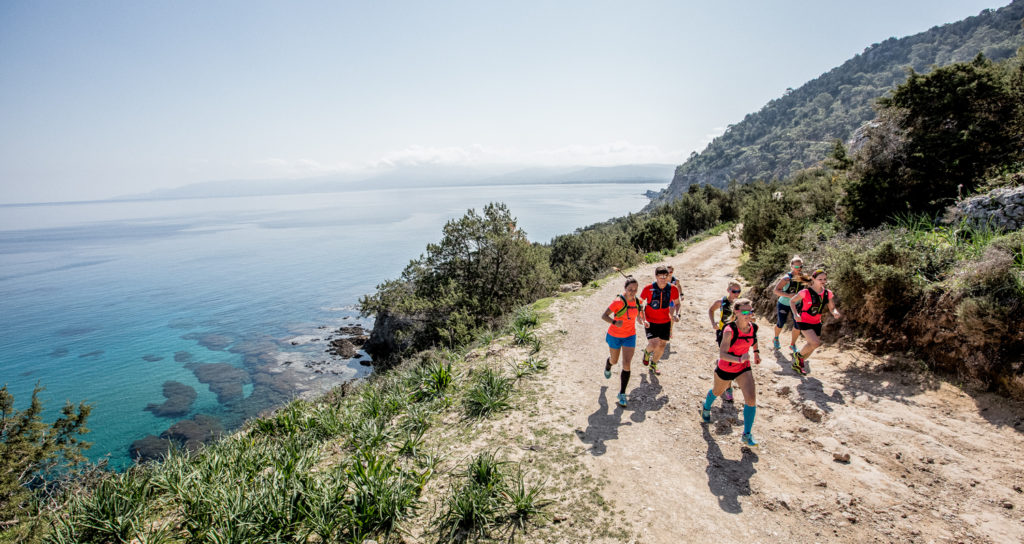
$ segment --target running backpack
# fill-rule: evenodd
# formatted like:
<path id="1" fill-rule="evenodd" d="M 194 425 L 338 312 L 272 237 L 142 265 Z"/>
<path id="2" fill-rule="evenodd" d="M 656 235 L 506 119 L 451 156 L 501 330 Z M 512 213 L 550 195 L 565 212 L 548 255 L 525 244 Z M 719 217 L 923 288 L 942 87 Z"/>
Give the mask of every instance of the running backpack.
<path id="1" fill-rule="evenodd" d="M 740 339 L 752 339 L 751 346 L 756 345 L 757 343 L 757 337 L 758 325 L 755 323 L 751 323 L 752 327 L 749 335 L 743 336 L 741 335 L 735 322 L 733 321 L 728 324 L 732 332 L 732 336 L 728 351 L 731 353 L 732 346 Z"/>
<path id="2" fill-rule="evenodd" d="M 628 320 L 628 310 L 630 307 L 627 301 L 623 295 L 617 295 L 617 298 L 623 302 L 623 308 L 615 312 L 613 317 L 617 318 L 625 315 Z M 639 311 L 639 305 L 632 307 Z"/>
<path id="3" fill-rule="evenodd" d="M 652 309 L 668 309 L 672 301 L 671 296 L 672 284 L 666 284 L 666 288 L 662 289 L 658 287 L 657 282 L 654 282 L 652 286 L 650 305 Z"/>
<path id="4" fill-rule="evenodd" d="M 731 303 L 728 298 L 728 296 L 723 296 L 721 302 L 721 311 L 719 321 L 720 329 L 723 328 L 727 324 L 732 322 L 733 312 L 731 307 Z"/>
<path id="5" fill-rule="evenodd" d="M 793 277 L 792 272 L 787 272 L 784 277 L 788 279 L 786 287 L 782 291 L 788 295 L 795 295 L 801 289 L 802 285 L 800 281 L 794 281 Z"/>
<path id="6" fill-rule="evenodd" d="M 813 289 L 807 288 L 811 299 L 808 310 L 804 312 L 805 303 L 802 299 L 797 310 L 812 316 L 821 314 L 824 308 L 828 303 L 831 298 L 831 293 L 827 288 L 822 295 L 818 295 Z"/>

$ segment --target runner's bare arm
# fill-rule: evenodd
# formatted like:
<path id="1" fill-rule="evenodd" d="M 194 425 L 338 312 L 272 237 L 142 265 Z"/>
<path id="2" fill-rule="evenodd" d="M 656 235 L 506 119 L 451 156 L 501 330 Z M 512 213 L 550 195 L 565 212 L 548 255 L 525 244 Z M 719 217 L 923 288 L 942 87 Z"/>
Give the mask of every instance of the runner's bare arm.
<path id="1" fill-rule="evenodd" d="M 601 318 L 604 321 L 617 327 L 622 325 L 622 320 L 617 320 L 612 318 L 612 311 L 610 307 L 602 313 Z"/>
<path id="2" fill-rule="evenodd" d="M 721 300 L 719 299 L 713 303 L 709 309 L 708 313 L 709 319 L 714 329 L 717 330 L 717 325 L 714 316 L 714 312 L 721 307 Z"/>
<path id="3" fill-rule="evenodd" d="M 832 313 L 833 317 L 837 319 L 841 318 L 841 313 L 835 308 L 834 298 L 830 297 L 828 305 L 831 313 Z"/>
<path id="4" fill-rule="evenodd" d="M 784 274 L 777 283 L 773 291 L 777 297 L 784 297 L 785 293 L 782 289 L 785 284 L 789 282 L 787 281 Z"/>

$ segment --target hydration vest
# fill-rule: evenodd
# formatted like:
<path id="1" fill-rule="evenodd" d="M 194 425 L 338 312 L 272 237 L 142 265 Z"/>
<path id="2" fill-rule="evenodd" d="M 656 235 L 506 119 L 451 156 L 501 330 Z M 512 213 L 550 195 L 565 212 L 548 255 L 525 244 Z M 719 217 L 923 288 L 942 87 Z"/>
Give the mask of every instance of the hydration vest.
<path id="1" fill-rule="evenodd" d="M 631 308 L 635 310 L 639 313 L 639 308 L 635 300 L 633 305 L 631 307 L 623 295 L 617 295 L 617 298 L 623 302 L 623 307 L 619 310 L 614 313 L 614 318 L 618 318 L 624 316 L 629 320 L 628 310 Z"/>
<path id="2" fill-rule="evenodd" d="M 731 323 L 734 319 L 733 312 L 728 296 L 723 296 L 721 302 L 721 312 L 717 328 L 722 329 L 727 323 Z"/>
<path id="3" fill-rule="evenodd" d="M 811 316 L 820 315 L 830 300 L 830 291 L 826 289 L 822 295 L 817 294 L 813 289 L 807 288 L 811 301 L 805 305 L 802 299 L 798 309 L 801 313 L 805 313 Z"/>
<path id="4" fill-rule="evenodd" d="M 728 350 L 729 353 L 736 356 L 741 356 L 747 352 L 752 346 L 757 344 L 757 333 L 758 327 L 756 323 L 751 323 L 751 327 L 747 335 L 741 334 L 734 320 L 727 325 L 732 330 L 732 336 Z M 740 353 L 733 352 L 733 346 L 738 342 L 742 342 L 740 349 Z"/>
<path id="5" fill-rule="evenodd" d="M 657 282 L 654 282 L 652 286 L 651 298 L 648 305 L 653 309 L 669 309 L 672 301 L 671 296 L 673 285 L 669 282 L 664 289 L 658 287 Z"/>
<path id="6" fill-rule="evenodd" d="M 792 272 L 787 272 L 784 277 L 787 279 L 787 285 L 782 291 L 788 295 L 792 296 L 796 294 L 802 287 L 802 282 L 794 281 L 793 277 Z"/>

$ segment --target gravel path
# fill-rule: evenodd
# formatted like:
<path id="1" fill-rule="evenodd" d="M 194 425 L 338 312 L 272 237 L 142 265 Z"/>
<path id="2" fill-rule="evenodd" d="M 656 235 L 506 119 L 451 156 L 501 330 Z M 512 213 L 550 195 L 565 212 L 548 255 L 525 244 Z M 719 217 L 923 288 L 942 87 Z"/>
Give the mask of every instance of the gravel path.
<path id="1" fill-rule="evenodd" d="M 640 364 L 641 337 L 634 361 L 627 409 L 617 407 L 618 366 L 609 381 L 603 375 L 605 323 L 598 318 L 622 287 L 622 280 L 611 280 L 590 296 L 560 298 L 551 308 L 556 317 L 544 326 L 557 343 L 544 346 L 552 365 L 541 386 L 549 422 L 577 437 L 586 469 L 607 480 L 603 497 L 628 515 L 635 543 L 674 543 L 694 541 L 775 542 L 1024 542 L 1024 441 L 1023 406 L 989 394 L 968 395 L 955 386 L 919 372 L 891 370 L 910 366 L 871 355 L 853 345 L 826 345 L 813 355 L 810 376 L 800 377 L 791 370 L 789 356 L 771 349 L 771 322 L 759 319 L 762 363 L 753 370 L 758 389 L 758 410 L 754 433 L 763 444 L 754 451 L 740 447 L 742 400 L 738 390 L 735 406 L 716 401 L 710 426 L 700 424 L 697 410 L 710 386 L 716 350 L 706 308 L 725 292 L 728 279 L 735 277 L 740 255 L 739 244 L 722 235 L 700 243 L 664 262 L 673 265 L 684 289 L 683 319 L 676 325 L 671 350 L 659 365 L 663 374 L 656 377 Z M 633 269 L 642 286 L 653 281 L 654 264 Z"/>

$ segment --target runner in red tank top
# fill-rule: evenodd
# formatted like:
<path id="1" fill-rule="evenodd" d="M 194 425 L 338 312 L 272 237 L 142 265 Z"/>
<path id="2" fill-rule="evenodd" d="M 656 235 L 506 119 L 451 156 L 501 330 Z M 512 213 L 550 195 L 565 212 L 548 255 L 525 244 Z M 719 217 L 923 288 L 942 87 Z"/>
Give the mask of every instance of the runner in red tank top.
<path id="1" fill-rule="evenodd" d="M 791 305 L 795 312 L 796 328 L 800 330 L 807 341 L 803 348 L 794 354 L 792 366 L 794 370 L 803 375 L 809 374 L 810 370 L 807 358 L 821 345 L 821 317 L 826 306 L 835 319 L 841 318 L 841 314 L 835 307 L 834 297 L 832 292 L 826 288 L 827 280 L 827 273 L 822 269 L 817 269 L 811 275 L 811 282 L 808 288 L 803 289 L 791 298 Z"/>
<path id="2" fill-rule="evenodd" d="M 657 364 L 663 354 L 665 346 L 670 337 L 671 323 L 679 320 L 679 316 L 673 312 L 674 306 L 678 304 L 680 300 L 678 288 L 669 284 L 670 275 L 666 266 L 658 266 L 655 272 L 656 282 L 643 288 L 639 296 L 644 304 L 644 311 L 641 317 L 641 322 L 644 326 L 648 344 L 644 351 L 643 364 L 651 366 L 651 371 L 655 374 L 660 374 Z"/>
<path id="3" fill-rule="evenodd" d="M 711 423 L 711 408 L 715 399 L 724 393 L 731 382 L 736 382 L 743 394 L 744 406 L 743 410 L 744 428 L 741 440 L 745 446 L 754 447 L 758 445 L 751 432 L 756 412 L 756 390 L 750 363 L 752 350 L 754 364 L 761 364 L 757 341 L 757 325 L 753 321 L 753 312 L 751 299 L 737 299 L 733 305 L 736 319 L 725 326 L 719 350 L 719 355 L 715 370 L 713 388 L 708 391 L 704 404 L 700 411 L 700 416 L 703 423 Z"/>

